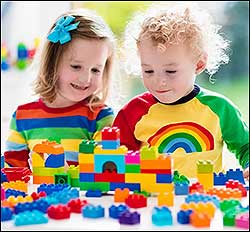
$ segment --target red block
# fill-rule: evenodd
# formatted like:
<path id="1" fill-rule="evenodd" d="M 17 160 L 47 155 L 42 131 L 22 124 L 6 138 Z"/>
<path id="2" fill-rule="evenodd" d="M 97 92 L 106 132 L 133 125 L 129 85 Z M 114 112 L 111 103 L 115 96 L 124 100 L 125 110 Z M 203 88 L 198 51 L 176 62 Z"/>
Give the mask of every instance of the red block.
<path id="1" fill-rule="evenodd" d="M 25 182 L 26 184 L 30 179 L 30 177 L 28 176 L 32 174 L 29 168 L 25 167 L 10 167 L 8 168 L 2 168 L 1 171 L 6 174 L 7 178 L 7 179 L 9 182 L 12 181 L 20 180 Z"/>
<path id="2" fill-rule="evenodd" d="M 70 215 L 71 211 L 69 207 L 64 205 L 58 204 L 60 205 L 53 205 L 48 208 L 47 212 L 49 217 L 53 219 L 63 219 L 70 218 Z"/>
<path id="3" fill-rule="evenodd" d="M 204 191 L 204 189 L 203 184 L 202 186 L 199 182 L 195 182 L 197 183 L 193 183 L 190 187 L 189 185 L 189 193 L 196 192 L 203 193 Z"/>
<path id="4" fill-rule="evenodd" d="M 147 173 L 162 174 L 172 174 L 172 173 L 171 169 L 141 169 L 141 171 L 139 172 L 143 173 Z"/>
<path id="5" fill-rule="evenodd" d="M 68 202 L 67 206 L 70 208 L 71 212 L 77 213 L 81 213 L 82 211 L 82 207 L 83 207 L 88 204 L 87 200 L 82 200 L 84 199 L 76 198 L 78 199 L 73 199 Z"/>
<path id="6" fill-rule="evenodd" d="M 101 132 L 102 141 L 103 140 L 116 140 L 120 139 L 120 129 L 117 127 L 104 127 Z"/>
<path id="7" fill-rule="evenodd" d="M 119 174 L 115 172 L 117 171 L 110 172 L 107 170 L 103 173 L 96 173 L 94 174 L 94 178 L 95 182 L 123 182 L 124 184 L 125 180 L 125 174 Z"/>
<path id="8" fill-rule="evenodd" d="M 132 194 L 128 196 L 129 197 L 125 199 L 125 204 L 129 206 L 131 208 L 139 208 L 146 207 L 147 205 L 147 199 L 144 195 L 140 194 Z"/>

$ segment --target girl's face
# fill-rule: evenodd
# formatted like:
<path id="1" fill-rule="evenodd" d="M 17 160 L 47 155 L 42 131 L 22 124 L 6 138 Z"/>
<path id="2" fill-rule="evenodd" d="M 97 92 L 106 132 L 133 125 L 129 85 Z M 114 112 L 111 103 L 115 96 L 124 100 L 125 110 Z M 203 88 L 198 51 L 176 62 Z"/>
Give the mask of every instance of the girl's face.
<path id="1" fill-rule="evenodd" d="M 102 88 L 102 82 L 103 74 L 106 62 L 108 58 L 109 52 L 109 48 L 106 41 L 91 40 L 76 38 L 71 41 L 69 46 L 63 54 L 62 58 L 59 64 L 58 71 L 59 78 L 57 84 L 58 84 L 56 100 L 52 103 L 52 107 L 63 107 L 70 106 L 76 103 L 85 99 Z"/>
<path id="2" fill-rule="evenodd" d="M 141 63 L 142 73 L 144 85 L 160 102 L 170 104 L 185 96 L 193 90 L 196 75 L 203 71 L 205 67 L 205 60 L 195 61 L 191 53 L 188 49 L 184 44 L 176 45 L 171 45 L 167 47 L 164 51 L 160 51 L 152 42 L 150 39 L 145 39 L 140 42 L 138 46 Z"/>

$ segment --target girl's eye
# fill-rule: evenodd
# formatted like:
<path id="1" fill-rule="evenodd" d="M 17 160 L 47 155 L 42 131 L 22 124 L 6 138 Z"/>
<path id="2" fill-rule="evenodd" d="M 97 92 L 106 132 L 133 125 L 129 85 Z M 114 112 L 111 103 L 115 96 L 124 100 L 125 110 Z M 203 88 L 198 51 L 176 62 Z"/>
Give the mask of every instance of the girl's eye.
<path id="1" fill-rule="evenodd" d="M 79 65 L 71 65 L 72 68 L 77 70 L 82 68 L 81 67 L 80 65 Z"/>
<path id="2" fill-rule="evenodd" d="M 145 73 L 150 74 L 154 73 L 154 71 L 152 70 L 146 70 Z"/>
<path id="3" fill-rule="evenodd" d="M 167 70 L 166 73 L 173 74 L 177 72 L 175 71 L 171 71 Z"/>
<path id="4" fill-rule="evenodd" d="M 99 70 L 95 68 L 93 68 L 92 71 L 94 73 L 100 73 L 100 70 Z"/>

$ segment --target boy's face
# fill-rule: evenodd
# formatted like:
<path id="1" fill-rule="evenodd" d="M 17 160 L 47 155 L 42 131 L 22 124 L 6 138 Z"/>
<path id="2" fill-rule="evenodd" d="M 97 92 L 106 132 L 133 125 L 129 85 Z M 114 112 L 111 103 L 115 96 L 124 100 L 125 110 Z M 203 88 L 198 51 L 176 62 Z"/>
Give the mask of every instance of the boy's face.
<path id="1" fill-rule="evenodd" d="M 106 61 L 108 57 L 109 49 L 106 42 L 102 41 L 93 40 L 89 40 L 77 38 L 72 40 L 69 45 L 69 46 L 65 51 L 59 64 L 58 71 L 59 78 L 57 83 L 58 85 L 57 91 L 58 90 L 56 99 L 53 103 L 62 107 L 65 106 L 69 106 L 75 103 L 85 99 L 102 87 L 102 79 Z"/>
<path id="2" fill-rule="evenodd" d="M 184 44 L 174 45 L 170 45 L 164 50 L 160 50 L 154 45 L 150 39 L 146 39 L 139 42 L 138 49 L 141 62 L 142 73 L 144 85 L 160 102 L 169 104 L 174 102 L 191 92 L 193 89 L 196 75 L 201 72 L 200 67 L 200 62 L 195 62 L 194 57 L 188 49 Z"/>

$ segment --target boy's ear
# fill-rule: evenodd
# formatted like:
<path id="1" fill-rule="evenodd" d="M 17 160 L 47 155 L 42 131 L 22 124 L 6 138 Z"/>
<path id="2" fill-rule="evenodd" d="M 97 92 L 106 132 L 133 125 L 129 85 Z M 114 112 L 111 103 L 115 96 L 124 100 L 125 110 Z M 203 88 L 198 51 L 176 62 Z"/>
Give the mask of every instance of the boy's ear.
<path id="1" fill-rule="evenodd" d="M 198 75 L 204 71 L 206 67 L 207 63 L 207 54 L 202 54 L 199 58 L 196 64 L 196 68 L 195 72 L 197 76 Z"/>

